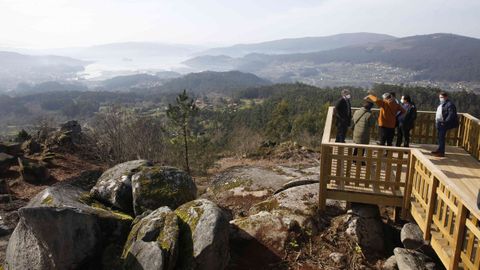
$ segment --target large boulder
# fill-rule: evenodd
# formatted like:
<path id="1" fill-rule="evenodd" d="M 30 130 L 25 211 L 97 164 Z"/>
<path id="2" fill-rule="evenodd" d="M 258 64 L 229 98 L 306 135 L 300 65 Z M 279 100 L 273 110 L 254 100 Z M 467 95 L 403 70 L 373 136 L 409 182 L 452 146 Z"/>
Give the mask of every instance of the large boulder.
<path id="1" fill-rule="evenodd" d="M 76 144 L 80 142 L 82 135 L 82 130 L 80 124 L 76 121 L 74 120 L 70 120 L 60 125 L 60 132 L 66 136 L 64 137 L 68 137 L 68 141 L 74 144 Z"/>
<path id="2" fill-rule="evenodd" d="M 47 165 L 43 162 L 29 161 L 25 159 L 18 158 L 19 172 L 23 181 L 33 184 L 42 184 L 48 181 L 50 177 L 49 170 L 48 172 Z"/>
<path id="3" fill-rule="evenodd" d="M 96 185 L 90 191 L 92 197 L 129 213 L 133 212 L 132 186 L 131 181 L 132 175 L 139 171 L 144 166 L 151 166 L 150 162 L 146 160 L 134 160 L 119 164 L 109 169 L 103 173 L 97 181 Z"/>
<path id="4" fill-rule="evenodd" d="M 0 153 L 0 175 L 6 172 L 10 167 L 16 163 L 16 158 L 11 155 L 1 152 Z"/>
<path id="5" fill-rule="evenodd" d="M 10 238 L 8 243 L 4 269 L 10 270 L 25 269 L 54 269 L 55 265 L 50 259 L 48 255 L 48 251 L 43 247 L 39 239 L 34 234 L 32 230 L 30 230 L 24 222 L 19 222 Z"/>
<path id="6" fill-rule="evenodd" d="M 70 120 L 60 125 L 60 131 L 65 132 L 70 132 L 74 134 L 79 135 L 82 131 L 80 124 L 75 120 Z"/>
<path id="7" fill-rule="evenodd" d="M 297 225 L 296 221 L 289 219 L 284 219 L 281 213 L 277 212 L 272 212 L 262 211 L 258 213 L 244 218 L 239 218 L 231 221 L 232 227 L 231 237 L 233 241 L 259 243 L 268 249 L 278 257 L 282 257 L 284 253 L 286 245 L 288 244 L 290 233 Z"/>
<path id="8" fill-rule="evenodd" d="M 276 213 L 286 219 L 294 220 L 299 224 L 302 229 L 315 232 L 316 228 L 315 222 L 318 217 L 317 209 L 319 198 L 319 183 L 314 184 L 309 184 L 293 186 L 277 193 L 266 200 L 256 204 L 250 208 L 249 213 L 251 215 L 264 211 Z M 327 199 L 327 206 L 339 213 L 344 212 L 346 207 L 345 203 L 339 201 Z"/>
<path id="9" fill-rule="evenodd" d="M 417 251 L 400 248 L 395 248 L 394 253 L 397 264 L 398 270 L 432 270 L 436 269 L 435 264 L 431 258 L 422 253 Z"/>
<path id="10" fill-rule="evenodd" d="M 286 183 L 294 179 L 294 176 L 289 175 L 279 168 L 272 169 L 256 166 L 237 166 L 228 169 L 212 178 L 211 184 L 203 197 L 216 201 L 222 207 L 230 209 L 235 217 L 244 217 L 248 214 L 248 210 L 255 204 L 265 200 Z"/>
<path id="11" fill-rule="evenodd" d="M 125 240 L 130 228 L 132 218 L 125 214 L 111 210 L 89 197 L 89 193 L 79 188 L 67 185 L 49 187 L 32 199 L 27 206 L 19 210 L 20 221 L 10 239 L 7 250 L 5 269 L 111 269 L 119 267 L 118 263 Z"/>
<path id="12" fill-rule="evenodd" d="M 219 269 L 223 269 L 227 266 L 229 259 L 229 226 L 228 219 L 224 213 L 217 205 L 210 201 L 203 199 L 199 199 L 185 204 L 176 209 L 175 212 L 181 220 L 181 248 L 182 260 L 180 260 L 177 269 L 194 269 L 205 270 L 210 269 L 214 270 Z"/>
<path id="13" fill-rule="evenodd" d="M 160 207 L 165 206 L 175 209 L 182 204 L 193 200 L 196 198 L 197 190 L 196 186 L 191 177 L 185 172 L 175 168 L 156 165 L 154 166 L 144 166 L 136 173 L 132 177 L 132 183 L 133 205 L 135 215 L 139 215 L 148 210 L 154 210 Z"/>
<path id="14" fill-rule="evenodd" d="M 41 152 L 42 151 L 42 147 L 37 141 L 33 139 L 30 139 L 22 143 L 21 148 L 24 153 L 29 155 Z"/>
<path id="15" fill-rule="evenodd" d="M 125 269 L 138 270 L 146 269 L 157 270 L 171 270 L 175 268 L 178 253 L 179 229 L 178 216 L 167 207 L 161 207 L 136 222 L 130 233 L 123 252 L 124 264 Z"/>
<path id="16" fill-rule="evenodd" d="M 395 255 L 392 255 L 384 262 L 382 266 L 382 270 L 398 270 L 398 267 Z"/>
<path id="17" fill-rule="evenodd" d="M 379 251 L 383 251 L 384 247 L 384 236 L 383 227 L 378 206 L 365 204 L 353 203 L 351 209 L 347 212 L 346 219 L 347 228 L 345 232 L 365 250 Z"/>
<path id="18" fill-rule="evenodd" d="M 415 250 L 429 244 L 423 239 L 423 234 L 420 228 L 417 224 L 413 223 L 408 223 L 403 226 L 400 236 L 401 240 L 401 241 L 405 248 L 409 249 L 413 249 Z"/>
<path id="19" fill-rule="evenodd" d="M 3 152 L 12 156 L 17 157 L 21 156 L 24 154 L 21 148 L 21 145 L 23 144 L 16 142 L 5 142 L 0 145 L 0 152 Z"/>

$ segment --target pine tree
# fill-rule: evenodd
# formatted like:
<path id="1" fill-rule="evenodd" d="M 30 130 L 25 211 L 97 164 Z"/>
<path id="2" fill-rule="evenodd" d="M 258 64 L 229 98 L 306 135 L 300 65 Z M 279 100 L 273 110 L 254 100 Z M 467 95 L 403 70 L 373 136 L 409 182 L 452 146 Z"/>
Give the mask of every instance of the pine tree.
<path id="1" fill-rule="evenodd" d="M 187 173 L 191 173 L 189 161 L 189 153 L 188 140 L 191 135 L 190 125 L 192 121 L 197 114 L 198 108 L 195 104 L 195 100 L 191 98 L 187 95 L 186 90 L 185 90 L 176 97 L 176 103 L 173 105 L 169 104 L 166 112 L 169 119 L 175 127 L 179 131 L 178 136 L 181 136 L 183 140 L 184 148 L 185 170 L 186 168 Z"/>

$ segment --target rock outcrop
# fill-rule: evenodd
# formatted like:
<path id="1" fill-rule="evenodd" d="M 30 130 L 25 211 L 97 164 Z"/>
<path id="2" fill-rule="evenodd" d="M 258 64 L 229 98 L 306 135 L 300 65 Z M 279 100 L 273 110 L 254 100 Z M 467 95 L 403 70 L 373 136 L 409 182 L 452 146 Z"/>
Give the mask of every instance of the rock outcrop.
<path id="1" fill-rule="evenodd" d="M 151 166 L 152 164 L 146 160 L 134 160 L 119 164 L 109 169 L 102 174 L 95 185 L 90 192 L 92 197 L 106 203 L 111 205 L 128 213 L 132 213 L 133 211 L 132 187 L 131 178 L 137 172 L 144 166 Z"/>
<path id="2" fill-rule="evenodd" d="M 49 172 L 45 163 L 44 162 L 30 161 L 24 159 L 18 158 L 19 172 L 23 181 L 33 184 L 41 184 L 46 182 L 49 180 L 50 176 Z"/>
<path id="3" fill-rule="evenodd" d="M 182 259 L 178 263 L 178 269 L 219 270 L 224 269 L 227 265 L 230 257 L 229 252 L 229 225 L 227 217 L 217 205 L 210 201 L 204 199 L 200 199 L 184 204 L 175 210 L 175 212 L 181 220 L 181 245 Z"/>
<path id="4" fill-rule="evenodd" d="M 171 211 L 168 207 L 161 207 L 142 218 L 135 223 L 130 233 L 123 252 L 124 264 L 125 269 L 138 270 L 148 269 L 155 270 L 170 270 L 174 269 L 177 261 L 179 241 L 179 227 L 178 218 L 175 213 Z"/>
<path id="5" fill-rule="evenodd" d="M 390 257 L 383 263 L 382 270 L 398 270 L 398 267 L 397 262 L 395 256 L 396 255 L 393 255 Z"/>
<path id="6" fill-rule="evenodd" d="M 435 264 L 429 257 L 420 252 L 401 248 L 395 248 L 394 251 L 395 257 L 397 264 L 399 270 L 432 270 L 436 269 Z"/>
<path id="7" fill-rule="evenodd" d="M 351 209 L 347 213 L 346 220 L 347 226 L 346 233 L 363 248 L 368 250 L 381 251 L 384 249 L 384 238 L 383 227 L 378 206 L 374 205 L 361 204 L 353 203 Z"/>
<path id="8" fill-rule="evenodd" d="M 212 182 L 206 193 L 203 197 L 216 201 L 222 207 L 230 209 L 235 217 L 243 217 L 247 216 L 249 210 L 253 205 L 266 199 L 285 184 L 294 178 L 279 170 L 277 171 L 261 167 L 239 166 L 233 167 L 213 177 Z"/>
<path id="9" fill-rule="evenodd" d="M 191 177 L 185 172 L 175 168 L 156 165 L 154 166 L 144 166 L 136 173 L 132 177 L 132 183 L 133 205 L 135 215 L 139 215 L 148 210 L 154 210 L 160 207 L 165 206 L 175 209 L 182 204 L 193 200 L 196 198 L 197 190 L 196 186 Z"/>
<path id="10" fill-rule="evenodd" d="M 28 155 L 29 155 L 41 152 L 42 151 L 42 147 L 37 141 L 33 139 L 30 139 L 22 143 L 21 148 L 24 153 Z"/>
<path id="11" fill-rule="evenodd" d="M 12 165 L 16 163 L 16 158 L 11 155 L 1 152 L 0 153 L 0 175 L 6 172 Z"/>
<path id="12" fill-rule="evenodd" d="M 123 245 L 129 230 L 132 220 L 130 216 L 110 210 L 89 197 L 89 193 L 79 188 L 68 185 L 62 185 L 48 188 L 33 198 L 26 207 L 19 209 L 20 221 L 10 239 L 7 250 L 5 269 L 97 269 L 102 268 L 102 264 L 112 267 L 119 259 Z"/>
<path id="13" fill-rule="evenodd" d="M 403 226 L 400 236 L 401 237 L 401 241 L 405 248 L 409 249 L 413 249 L 415 250 L 420 248 L 424 246 L 429 244 L 423 239 L 423 234 L 421 230 L 417 224 L 413 223 L 408 223 Z"/>
<path id="14" fill-rule="evenodd" d="M 230 222 L 233 226 L 231 236 L 233 241 L 249 241 L 258 242 L 269 249 L 278 256 L 281 257 L 289 240 L 290 233 L 297 225 L 296 221 L 292 220 L 284 219 L 280 213 L 276 212 L 272 213 L 266 211 L 262 211 L 256 214 L 248 216 L 249 217 L 235 219 Z"/>

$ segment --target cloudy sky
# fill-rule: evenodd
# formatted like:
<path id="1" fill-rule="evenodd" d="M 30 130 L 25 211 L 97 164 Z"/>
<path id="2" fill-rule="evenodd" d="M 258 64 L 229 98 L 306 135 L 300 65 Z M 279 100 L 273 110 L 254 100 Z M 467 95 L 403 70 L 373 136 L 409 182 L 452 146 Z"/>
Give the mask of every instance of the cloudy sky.
<path id="1" fill-rule="evenodd" d="M 480 0 L 275 0 L 125 0 L 0 0 L 0 46 L 39 48 L 55 48 L 130 41 L 147 41 L 190 44 L 219 45 L 264 41 L 289 37 L 320 36 L 350 32 L 372 32 L 403 36 L 440 32 L 455 33 L 480 38 Z"/>

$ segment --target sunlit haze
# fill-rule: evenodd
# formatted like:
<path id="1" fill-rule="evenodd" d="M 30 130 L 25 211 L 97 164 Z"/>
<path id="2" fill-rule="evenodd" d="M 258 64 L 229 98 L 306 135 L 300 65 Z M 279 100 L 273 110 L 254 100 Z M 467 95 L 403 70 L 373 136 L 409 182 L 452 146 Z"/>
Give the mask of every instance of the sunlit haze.
<path id="1" fill-rule="evenodd" d="M 423 1 L 407 0 L 386 1 L 382 0 L 325 0 L 321 1 L 307 0 L 287 0 L 283 1 L 265 0 L 224 1 L 202 0 L 189 1 L 141 0 L 44 0 L 40 1 L 24 0 L 0 0 L 0 47 L 53 48 L 83 46 L 116 42 L 137 41 L 146 41 L 206 45 L 224 45 L 236 43 L 256 42 L 290 37 L 319 36 L 350 32 L 371 32 L 402 36 L 443 32 L 480 37 L 480 17 L 477 13 L 480 9 L 480 0 L 427 0 Z"/>

